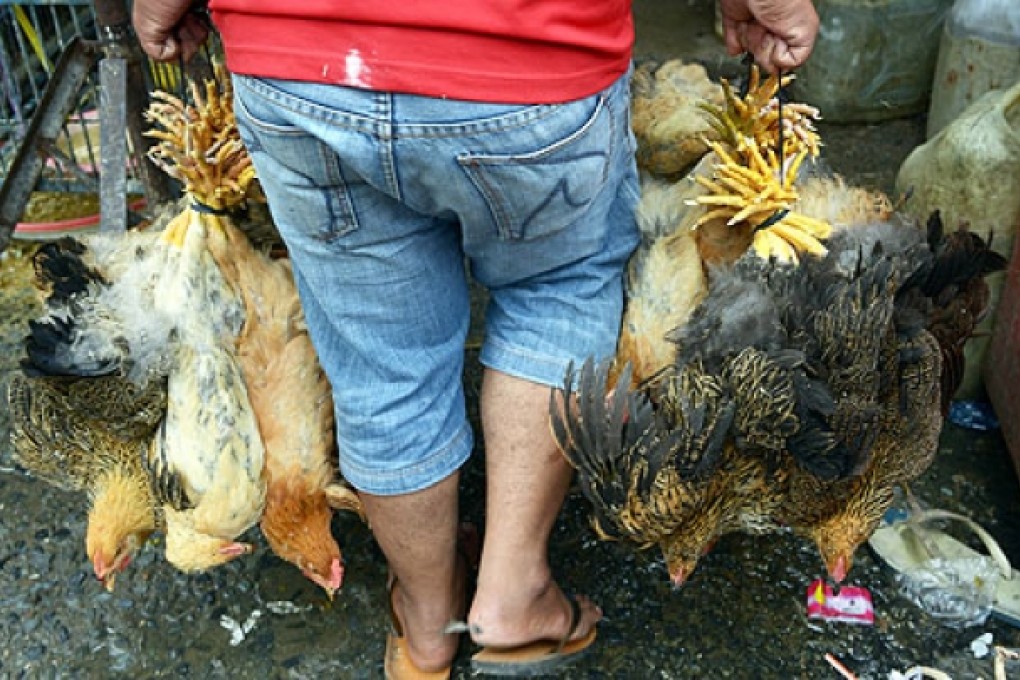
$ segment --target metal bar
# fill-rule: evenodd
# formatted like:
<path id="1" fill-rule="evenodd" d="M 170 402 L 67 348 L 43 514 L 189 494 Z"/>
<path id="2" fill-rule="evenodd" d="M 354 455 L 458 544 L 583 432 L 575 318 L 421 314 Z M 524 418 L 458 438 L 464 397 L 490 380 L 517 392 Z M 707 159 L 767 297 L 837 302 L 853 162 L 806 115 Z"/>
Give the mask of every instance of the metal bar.
<path id="1" fill-rule="evenodd" d="M 6 248 L 16 224 L 21 216 L 41 173 L 45 158 L 44 145 L 53 143 L 62 128 L 65 119 L 73 108 L 80 90 L 99 56 L 99 47 L 97 43 L 76 38 L 61 56 L 28 127 L 27 134 L 19 147 L 7 176 L 0 189 L 0 251 Z"/>
<path id="2" fill-rule="evenodd" d="M 143 117 L 148 98 L 142 66 L 143 62 L 140 48 L 130 29 L 130 19 L 125 0 L 94 0 L 93 5 L 100 37 L 107 56 L 125 58 L 127 65 L 126 100 L 126 127 L 131 147 L 140 159 L 138 166 L 148 205 L 153 207 L 172 198 L 168 177 L 150 161 L 146 154 L 155 141 L 143 135 L 145 124 Z"/>
<path id="3" fill-rule="evenodd" d="M 101 151 L 100 170 L 100 232 L 123 232 L 127 229 L 127 199 L 126 154 L 127 150 L 125 133 L 126 111 L 126 62 L 123 58 L 105 57 L 99 63 L 101 92 L 100 97 L 100 145 Z"/>

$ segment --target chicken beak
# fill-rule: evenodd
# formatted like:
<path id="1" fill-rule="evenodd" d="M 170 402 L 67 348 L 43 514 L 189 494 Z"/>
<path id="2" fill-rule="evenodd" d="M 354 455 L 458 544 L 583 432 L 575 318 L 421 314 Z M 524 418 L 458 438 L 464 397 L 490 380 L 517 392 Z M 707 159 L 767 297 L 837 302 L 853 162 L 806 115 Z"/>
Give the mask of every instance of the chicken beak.
<path id="1" fill-rule="evenodd" d="M 829 568 L 829 572 L 830 576 L 837 584 L 842 582 L 847 576 L 849 569 L 849 561 L 844 555 L 840 555 Z"/>
<path id="2" fill-rule="evenodd" d="M 330 578 L 327 579 L 309 570 L 303 572 L 307 578 L 321 587 L 326 593 L 331 603 L 334 599 L 335 593 L 341 588 L 344 571 L 339 559 L 334 559 L 331 565 Z"/>
<path id="3" fill-rule="evenodd" d="M 682 566 L 675 569 L 670 575 L 671 582 L 674 588 L 678 589 L 684 585 L 687 577 L 686 569 Z"/>
<path id="4" fill-rule="evenodd" d="M 109 592 L 113 591 L 115 580 L 115 571 L 112 565 L 108 565 L 102 555 L 97 553 L 93 560 L 93 569 L 97 580 L 102 583 L 105 589 Z"/>
<path id="5" fill-rule="evenodd" d="M 236 542 L 225 545 L 219 549 L 220 554 L 227 556 L 236 557 L 253 552 L 253 547 L 249 544 Z"/>

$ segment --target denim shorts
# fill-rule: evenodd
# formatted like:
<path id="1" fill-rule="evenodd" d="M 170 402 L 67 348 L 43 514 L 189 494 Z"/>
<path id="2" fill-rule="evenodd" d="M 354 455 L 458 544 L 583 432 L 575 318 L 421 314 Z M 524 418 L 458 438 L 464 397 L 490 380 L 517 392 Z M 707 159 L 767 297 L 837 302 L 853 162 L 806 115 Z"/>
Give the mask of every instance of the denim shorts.
<path id="1" fill-rule="evenodd" d="M 334 390 L 341 473 L 358 489 L 377 495 L 409 493 L 429 487 L 455 472 L 467 459 L 474 444 L 466 416 L 462 376 L 470 310 L 466 270 L 490 291 L 481 360 L 487 367 L 540 384 L 561 386 L 568 362 L 613 354 L 622 316 L 624 267 L 639 238 L 634 218 L 638 189 L 628 105 L 628 76 L 590 98 L 561 105 L 524 106 L 456 101 L 316 84 L 235 76 L 235 112 L 279 231 L 288 247 L 310 334 Z"/>

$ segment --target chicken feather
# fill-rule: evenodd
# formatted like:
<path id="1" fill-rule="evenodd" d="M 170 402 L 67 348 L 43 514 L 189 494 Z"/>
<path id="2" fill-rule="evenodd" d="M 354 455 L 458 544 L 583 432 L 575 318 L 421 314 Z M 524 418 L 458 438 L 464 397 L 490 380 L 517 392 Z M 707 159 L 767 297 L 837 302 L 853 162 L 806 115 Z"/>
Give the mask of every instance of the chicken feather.
<path id="1" fill-rule="evenodd" d="M 11 436 L 14 460 L 33 475 L 61 489 L 88 492 L 89 504 L 86 537 L 86 551 L 97 578 L 112 590 L 115 575 L 126 567 L 163 520 L 142 465 L 143 453 L 161 420 L 166 397 L 165 385 L 154 381 L 144 391 L 122 377 L 103 377 L 85 380 L 75 378 L 31 377 L 13 374 L 8 385 L 7 401 L 11 419 Z"/>
<path id="2" fill-rule="evenodd" d="M 246 322 L 237 338 L 236 350 L 265 449 L 268 492 L 260 527 L 274 553 L 298 567 L 308 578 L 323 588 L 331 598 L 340 587 L 343 577 L 342 553 L 331 531 L 332 507 L 361 512 L 360 501 L 355 493 L 340 481 L 336 470 L 333 404 L 329 385 L 306 328 L 289 261 L 272 259 L 255 250 L 245 235 L 225 220 L 209 240 L 210 251 L 227 281 L 237 291 L 245 307 Z"/>
<path id="3" fill-rule="evenodd" d="M 172 349 L 173 371 L 169 374 L 167 413 L 160 434 L 150 448 L 146 460 L 166 515 L 166 558 L 184 572 L 207 570 L 251 551 L 251 546 L 234 540 L 259 520 L 265 503 L 264 448 L 232 342 L 244 321 L 243 305 L 223 277 L 207 247 L 210 232 L 219 233 L 219 218 L 186 209 L 162 236 L 167 241 L 166 266 L 156 288 L 156 309 L 177 315 L 176 341 Z"/>

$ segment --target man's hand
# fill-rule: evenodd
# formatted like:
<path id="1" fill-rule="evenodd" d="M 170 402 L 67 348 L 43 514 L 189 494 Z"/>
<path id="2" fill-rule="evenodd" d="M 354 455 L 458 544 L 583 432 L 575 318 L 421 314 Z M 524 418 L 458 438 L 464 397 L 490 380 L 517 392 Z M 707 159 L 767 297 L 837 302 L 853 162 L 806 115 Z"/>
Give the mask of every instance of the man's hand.
<path id="1" fill-rule="evenodd" d="M 204 20 L 198 14 L 190 12 L 192 0 L 135 0 L 133 7 L 133 25 L 141 46 L 145 53 L 160 62 L 182 58 L 186 61 L 198 50 L 208 36 L 208 28 Z"/>
<path id="2" fill-rule="evenodd" d="M 751 52 L 759 64 L 771 73 L 793 69 L 803 64 L 811 53 L 819 27 L 819 19 L 811 0 L 720 0 L 727 51 L 733 55 L 746 51 Z"/>

